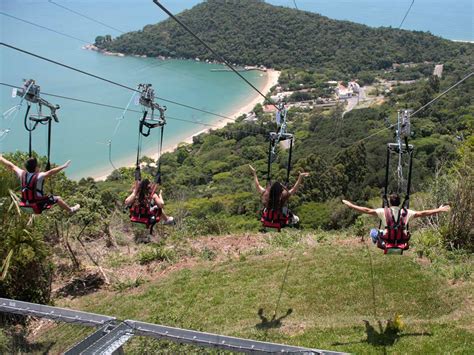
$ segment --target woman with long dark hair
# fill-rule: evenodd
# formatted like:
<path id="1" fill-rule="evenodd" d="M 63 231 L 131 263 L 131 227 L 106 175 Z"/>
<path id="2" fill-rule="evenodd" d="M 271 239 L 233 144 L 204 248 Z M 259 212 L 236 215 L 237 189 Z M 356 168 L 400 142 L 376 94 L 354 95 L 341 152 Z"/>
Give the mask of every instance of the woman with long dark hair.
<path id="1" fill-rule="evenodd" d="M 152 211 L 156 209 L 161 209 L 161 213 L 160 216 L 164 224 L 174 224 L 174 218 L 170 216 L 167 216 L 164 210 L 164 201 L 162 197 L 162 192 L 160 189 L 158 194 L 153 192 L 152 195 L 152 185 L 148 179 L 145 179 L 141 181 L 136 181 L 132 193 L 126 198 L 125 203 L 126 206 L 132 206 L 135 204 L 148 208 Z"/>
<path id="2" fill-rule="evenodd" d="M 253 175 L 254 181 L 258 192 L 261 196 L 262 202 L 264 206 L 267 210 L 280 211 L 284 214 L 290 214 L 290 224 L 297 224 L 299 220 L 297 216 L 289 212 L 287 207 L 290 197 L 296 193 L 301 185 L 304 177 L 309 176 L 309 173 L 305 172 L 300 173 L 296 182 L 293 187 L 289 188 L 285 187 L 284 185 L 277 181 L 267 185 L 266 188 L 262 187 L 260 183 L 255 168 L 249 164 L 249 167 Z"/>

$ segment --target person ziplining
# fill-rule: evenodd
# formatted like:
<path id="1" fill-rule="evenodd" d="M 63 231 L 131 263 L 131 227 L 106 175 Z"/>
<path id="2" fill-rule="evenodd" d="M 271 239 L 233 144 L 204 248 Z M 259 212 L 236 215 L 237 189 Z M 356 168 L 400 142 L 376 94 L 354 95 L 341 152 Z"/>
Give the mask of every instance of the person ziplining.
<path id="1" fill-rule="evenodd" d="M 401 206 L 401 199 L 399 194 L 392 194 L 388 197 L 389 202 L 388 206 L 374 209 L 356 205 L 351 202 L 346 200 L 341 200 L 345 205 L 361 213 L 376 216 L 380 219 L 381 225 L 386 227 L 382 230 L 372 229 L 371 236 L 374 243 L 380 248 L 386 250 L 388 254 L 390 241 L 395 240 L 399 240 L 404 241 L 399 244 L 399 250 L 407 250 L 402 248 L 406 247 L 408 250 L 408 243 L 409 237 L 408 224 L 412 219 L 426 217 L 450 211 L 450 205 L 442 205 L 438 208 L 429 210 L 415 211 Z"/>
<path id="2" fill-rule="evenodd" d="M 163 224 L 170 225 L 174 224 L 174 218 L 167 215 L 164 211 L 164 201 L 162 196 L 162 192 L 159 188 L 162 182 L 161 169 L 161 158 L 164 134 L 164 127 L 166 124 L 165 111 L 167 109 L 154 102 L 155 98 L 155 93 L 151 84 L 139 84 L 138 89 L 140 92 L 138 103 L 142 106 L 143 114 L 139 122 L 136 167 L 134 175 L 135 181 L 132 191 L 125 201 L 125 206 L 129 207 L 130 215 L 130 222 L 135 223 L 144 224 L 150 231 L 151 235 L 153 231 L 154 225 L 162 220 Z M 153 182 L 147 179 L 142 180 L 140 164 L 140 160 L 142 141 L 142 137 L 149 137 L 153 128 L 160 128 L 160 134 L 157 163 L 157 171 Z M 155 118 L 155 110 L 159 111 L 159 116 Z"/>
<path id="3" fill-rule="evenodd" d="M 21 196 L 19 206 L 21 210 L 27 213 L 40 214 L 44 211 L 50 209 L 54 204 L 58 204 L 62 208 L 71 213 L 77 212 L 80 208 L 80 204 L 70 207 L 60 196 L 50 195 L 45 195 L 44 190 L 44 183 L 45 179 L 52 177 L 69 166 L 70 160 L 58 167 L 51 169 L 50 157 L 51 151 L 52 121 L 59 122 L 56 112 L 60 106 L 51 104 L 40 96 L 40 87 L 33 79 L 25 80 L 23 88 L 14 90 L 14 96 L 21 96 L 21 103 L 8 111 L 19 110 L 24 99 L 27 103 L 27 107 L 24 119 L 24 126 L 29 135 L 29 158 L 25 163 L 25 170 L 20 168 L 0 155 L 0 162 L 5 166 L 16 174 L 21 183 Z M 47 155 L 47 163 L 45 168 L 45 172 L 41 172 L 37 160 L 33 155 L 32 143 L 33 133 L 39 124 L 48 126 Z M 37 114 L 29 114 L 32 105 L 37 105 Z M 42 111 L 43 107 L 47 107 L 50 111 L 50 115 L 44 115 Z"/>
<path id="4" fill-rule="evenodd" d="M 387 152 L 384 191 L 382 198 L 382 208 L 374 209 L 356 205 L 351 202 L 346 200 L 341 200 L 345 205 L 361 213 L 377 216 L 380 220 L 378 229 L 372 229 L 370 233 L 373 242 L 379 248 L 384 250 L 384 254 L 403 254 L 403 251 L 409 249 L 409 242 L 410 238 L 409 223 L 411 219 L 430 216 L 443 212 L 447 212 L 451 209 L 449 205 L 442 205 L 436 209 L 420 211 L 409 210 L 414 149 L 413 145 L 409 144 L 408 140 L 411 135 L 411 128 L 410 115 L 411 111 L 407 110 L 401 110 L 398 113 L 396 136 L 397 143 L 387 143 Z M 396 186 L 397 192 L 389 194 L 390 158 L 392 154 L 397 154 L 398 158 L 396 176 Z M 403 162 L 408 155 L 408 165 L 409 167 L 407 180 L 405 181 L 403 169 Z M 406 191 L 404 200 L 402 201 L 400 196 L 406 184 Z"/>
<path id="5" fill-rule="evenodd" d="M 265 188 L 260 184 L 255 168 L 251 165 L 249 165 L 257 191 L 261 198 L 264 208 L 261 219 L 264 227 L 280 229 L 284 227 L 298 224 L 299 218 L 287 208 L 290 197 L 296 194 L 302 183 L 304 178 L 310 175 L 309 173 L 305 172 L 300 173 L 296 182 L 291 188 L 277 181 L 267 184 Z"/>
<path id="6" fill-rule="evenodd" d="M 9 169 L 15 173 L 21 183 L 21 195 L 20 208 L 24 211 L 28 213 L 40 214 L 44 210 L 50 209 L 53 205 L 58 204 L 61 208 L 70 213 L 76 213 L 80 208 L 79 203 L 71 207 L 59 196 L 55 195 L 45 195 L 44 190 L 44 181 L 65 169 L 71 164 L 68 160 L 65 164 L 41 173 L 37 159 L 33 157 L 25 161 L 25 170 L 20 168 L 0 155 L 0 162 Z"/>
<path id="7" fill-rule="evenodd" d="M 267 183 L 265 189 L 260 183 L 255 168 L 251 165 L 249 165 L 257 191 L 261 197 L 264 208 L 262 212 L 261 221 L 264 228 L 274 228 L 280 230 L 287 226 L 292 226 L 298 224 L 299 218 L 288 209 L 288 204 L 290 197 L 295 195 L 303 181 L 303 178 L 309 176 L 309 173 L 301 172 L 294 186 L 289 189 L 289 181 L 291 170 L 291 163 L 294 138 L 292 134 L 286 132 L 287 124 L 287 110 L 283 102 L 277 105 L 278 109 L 276 114 L 277 132 L 271 132 L 270 135 L 268 155 L 267 174 Z M 276 157 L 276 148 L 279 143 L 285 141 L 289 141 L 289 150 L 287 166 L 286 182 L 283 184 L 278 181 L 272 181 L 271 170 L 271 166 Z"/>

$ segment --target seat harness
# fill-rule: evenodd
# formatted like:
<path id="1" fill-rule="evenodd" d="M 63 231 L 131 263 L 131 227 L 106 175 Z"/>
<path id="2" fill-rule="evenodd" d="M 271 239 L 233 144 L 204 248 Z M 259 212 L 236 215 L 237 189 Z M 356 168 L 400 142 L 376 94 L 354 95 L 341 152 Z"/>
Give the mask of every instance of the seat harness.
<path id="1" fill-rule="evenodd" d="M 155 94 L 151 84 L 139 84 L 138 88 L 141 92 L 139 102 L 143 109 L 143 114 L 139 122 L 136 167 L 134 174 L 135 181 L 139 182 L 142 180 L 141 175 L 140 161 L 142 144 L 143 137 L 149 137 L 153 128 L 160 128 L 157 165 L 157 170 L 154 181 L 151 186 L 150 192 L 142 204 L 136 200 L 130 208 L 130 222 L 144 224 L 150 231 L 152 235 L 154 225 L 160 221 L 162 212 L 160 208 L 152 207 L 153 197 L 156 192 L 157 186 L 162 183 L 161 166 L 161 158 L 163 145 L 164 131 L 164 127 L 166 123 L 165 115 L 166 107 L 160 105 L 154 102 Z M 155 118 L 154 113 L 157 109 L 160 114 L 158 118 Z M 148 115 L 151 109 L 151 116 Z"/>
<path id="2" fill-rule="evenodd" d="M 402 110 L 398 112 L 398 121 L 396 134 L 397 142 L 387 144 L 386 170 L 385 175 L 384 193 L 382 199 L 382 208 L 383 206 L 386 221 L 385 232 L 377 244 L 379 248 L 384 250 L 384 254 L 388 253 L 393 249 L 397 249 L 402 252 L 410 248 L 408 242 L 410 238 L 409 228 L 407 219 L 410 200 L 413 160 L 414 146 L 408 143 L 408 139 L 411 134 L 410 129 L 410 110 Z M 398 218 L 395 219 L 392 211 L 389 207 L 388 196 L 390 168 L 390 160 L 392 152 L 398 154 L 397 179 L 397 192 L 401 194 L 403 186 L 403 173 L 402 160 L 404 155 L 408 155 L 409 165 L 405 196 L 399 212 Z M 382 222 L 379 223 L 379 231 L 382 226 Z"/>
<path id="3" fill-rule="evenodd" d="M 286 133 L 287 121 L 287 110 L 285 107 L 283 102 L 278 103 L 278 110 L 276 116 L 276 121 L 278 129 L 277 132 L 271 132 L 269 136 L 269 143 L 267 167 L 267 186 L 271 185 L 271 170 L 272 164 L 276 156 L 276 147 L 279 142 L 290 140 L 285 186 L 288 187 L 291 170 L 292 153 L 294 140 L 294 136 L 292 134 Z M 286 227 L 289 222 L 289 213 L 283 213 L 282 209 L 276 210 L 264 208 L 262 212 L 261 220 L 263 228 L 272 228 L 276 229 L 280 232 L 282 228 Z"/>
<path id="4" fill-rule="evenodd" d="M 35 80 L 30 79 L 25 81 L 24 85 L 22 89 L 17 89 L 16 94 L 27 102 L 27 107 L 24 119 L 24 127 L 29 135 L 29 157 L 31 158 L 33 154 L 33 133 L 39 124 L 48 126 L 47 151 L 47 158 L 46 171 L 51 170 L 51 149 L 52 127 L 52 121 L 59 122 L 56 112 L 60 107 L 57 105 L 52 104 L 40 97 L 40 86 L 36 84 Z M 43 196 L 43 190 L 37 189 L 38 172 L 33 174 L 27 180 L 27 174 L 25 171 L 21 179 L 21 195 L 20 208 L 27 213 L 41 214 L 45 210 L 50 209 L 53 204 L 49 196 L 37 197 L 37 191 Z M 42 112 L 42 109 L 45 105 L 50 110 L 50 114 L 45 116 Z M 37 105 L 37 114 L 30 114 L 32 104 Z"/>

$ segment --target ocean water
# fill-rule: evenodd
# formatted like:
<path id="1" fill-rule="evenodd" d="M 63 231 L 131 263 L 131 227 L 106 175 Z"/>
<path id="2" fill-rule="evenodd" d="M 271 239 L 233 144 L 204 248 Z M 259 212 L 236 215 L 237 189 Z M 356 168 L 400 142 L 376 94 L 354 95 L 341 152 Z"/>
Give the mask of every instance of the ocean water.
<path id="1" fill-rule="evenodd" d="M 415 0 L 402 28 L 409 30 L 428 31 L 436 35 L 453 40 L 474 41 L 474 0 Z M 299 9 L 307 11 L 316 12 L 328 17 L 341 20 L 347 20 L 375 27 L 381 26 L 398 28 L 412 0 L 295 0 Z M 269 0 L 268 2 L 276 5 L 294 7 L 294 0 Z"/>
<path id="2" fill-rule="evenodd" d="M 81 49 L 83 43 L 1 16 L 2 41 L 132 87 L 140 83 L 152 83 L 158 96 L 220 114 L 228 115 L 254 98 L 254 94 L 245 83 L 234 74 L 226 72 L 215 73 L 209 70 L 221 66 L 192 61 L 170 60 L 162 61 L 157 59 L 147 58 L 104 56 L 95 52 Z M 45 96 L 48 101 L 62 106 L 58 113 L 60 123 L 53 126 L 52 160 L 59 164 L 71 158 L 72 164 L 66 174 L 75 179 L 113 170 L 108 158 L 108 142 L 112 137 L 121 111 Z M 23 78 L 33 78 L 41 85 L 42 91 L 72 97 L 125 107 L 130 99 L 132 92 L 17 52 L 1 46 L 1 82 L 20 86 Z M 2 1 L 2 11 L 55 29 L 92 42 L 97 34 L 111 32 L 100 25 L 65 11 L 45 1 Z M 141 7 L 136 7 L 133 1 L 117 1 L 124 6 L 114 6 L 112 1 L 73 1 L 68 5 L 127 31 L 165 18 L 151 2 L 141 2 Z M 167 115 L 174 118 L 189 120 L 197 123 L 185 122 L 169 118 L 165 131 L 165 146 L 174 145 L 193 134 L 206 128 L 202 123 L 218 123 L 219 118 L 170 104 L 159 102 L 167 106 Z M 127 113 L 112 141 L 113 163 L 117 166 L 130 165 L 134 163 L 137 139 L 139 113 Z M 12 128 L 10 132 L 1 143 L 0 151 L 28 150 L 27 134 L 23 127 L 25 106 L 13 122 L 0 119 L 1 128 Z M 33 137 L 33 148 L 43 155 L 46 151 L 46 127 L 39 126 Z M 0 87 L 0 111 L 4 112 L 20 100 L 11 98 L 11 88 Z M 249 72 L 243 75 L 259 86 L 265 79 L 260 72 Z M 144 140 L 144 150 L 157 146 L 158 132 L 153 132 L 153 137 Z M 132 109 L 140 109 L 132 104 Z"/>
<path id="3" fill-rule="evenodd" d="M 255 93 L 232 73 L 213 73 L 209 69 L 220 66 L 192 61 L 169 60 L 165 61 L 146 58 L 104 56 L 94 52 L 82 50 L 83 43 L 0 15 L 1 41 L 130 86 L 143 82 L 152 82 L 159 96 L 220 114 L 229 114 L 253 98 Z M 107 141 L 112 138 L 113 161 L 116 165 L 133 164 L 136 146 L 138 113 L 127 113 L 116 135 L 111 138 L 122 111 L 98 107 L 56 98 L 44 97 L 62 106 L 58 113 L 61 122 L 53 127 L 52 159 L 59 164 L 70 158 L 73 162 L 66 174 L 75 179 L 110 170 Z M 131 92 L 9 49 L 0 47 L 0 78 L 3 83 L 20 85 L 23 78 L 35 78 L 45 92 L 125 107 L 131 96 Z M 473 0 L 417 0 L 404 25 L 405 29 L 425 30 L 450 39 L 473 40 Z M 297 6 L 303 10 L 317 12 L 330 17 L 364 23 L 373 26 L 398 26 L 412 0 L 389 1 L 375 0 L 296 0 Z M 115 36 L 120 33 L 53 5 L 46 0 L 9 0 L 0 2 L 1 11 L 57 30 L 90 42 L 99 34 L 111 34 Z M 167 17 L 149 0 L 56 0 L 58 2 L 104 22 L 124 32 L 141 28 L 146 24 L 159 22 Z M 201 123 L 215 123 L 219 118 L 169 104 L 167 114 L 172 117 L 193 121 L 194 123 L 168 119 L 165 145 L 172 145 L 205 128 Z M 10 134 L 0 142 L 0 152 L 27 150 L 27 135 L 23 128 L 23 109 L 13 122 L 0 119 L 0 129 L 11 128 Z M 191 7 L 201 1 L 195 0 L 167 0 L 162 2 L 175 13 Z M 0 111 L 4 112 L 19 101 L 11 98 L 11 89 L 0 86 Z M 46 133 L 44 127 L 39 127 L 34 137 L 34 149 L 42 154 L 46 148 Z M 260 73 L 250 72 L 245 74 L 255 85 L 261 85 L 264 79 Z M 269 0 L 271 4 L 294 7 L 292 0 Z M 145 149 L 156 145 L 156 138 L 145 140 Z"/>

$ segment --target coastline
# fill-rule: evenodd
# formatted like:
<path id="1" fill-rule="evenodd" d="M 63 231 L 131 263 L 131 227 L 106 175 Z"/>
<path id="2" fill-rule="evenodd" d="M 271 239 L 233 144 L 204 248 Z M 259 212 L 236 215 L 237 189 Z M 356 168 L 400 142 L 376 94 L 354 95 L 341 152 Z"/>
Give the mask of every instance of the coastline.
<path id="1" fill-rule="evenodd" d="M 225 115 L 233 118 L 231 119 L 220 119 L 211 127 L 203 129 L 188 136 L 179 142 L 164 146 L 163 153 L 173 152 L 181 143 L 190 144 L 193 142 L 193 138 L 201 134 L 209 132 L 211 130 L 224 128 L 228 123 L 232 123 L 241 115 L 252 111 L 255 106 L 260 103 L 263 103 L 264 99 L 256 92 L 253 99 L 236 109 L 232 109 Z M 263 87 L 259 88 L 263 93 L 267 94 L 273 86 L 277 85 L 280 74 L 280 72 L 269 68 L 266 72 L 266 81 Z M 90 175 L 95 181 L 105 181 L 113 170 L 111 167 L 106 169 L 102 169 Z M 156 160 L 158 156 L 156 152 L 156 148 L 148 149 L 143 152 L 143 155 Z M 128 165 L 128 167 L 134 167 L 134 165 Z M 120 166 L 124 165 L 118 164 Z"/>

